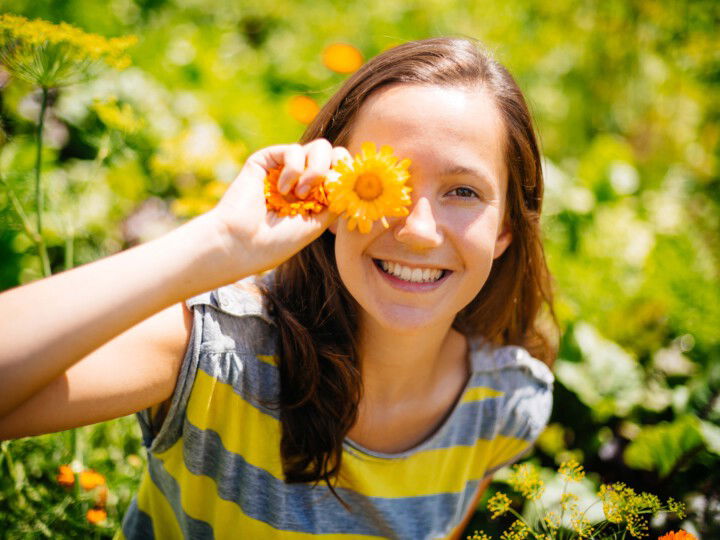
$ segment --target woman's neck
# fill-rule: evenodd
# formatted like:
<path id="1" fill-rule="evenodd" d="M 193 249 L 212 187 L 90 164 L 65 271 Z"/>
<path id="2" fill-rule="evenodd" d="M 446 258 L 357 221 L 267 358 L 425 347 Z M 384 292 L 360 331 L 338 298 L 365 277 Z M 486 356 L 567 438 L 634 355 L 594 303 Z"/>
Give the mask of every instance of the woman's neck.
<path id="1" fill-rule="evenodd" d="M 438 390 L 438 384 L 448 380 L 457 381 L 459 377 L 465 377 L 468 371 L 466 338 L 449 325 L 441 328 L 426 329 L 413 333 L 399 333 L 364 322 L 360 330 L 360 361 L 364 391 L 364 401 L 369 401 L 376 405 L 386 404 L 390 406 L 396 403 L 423 396 L 430 396 Z"/>
<path id="2" fill-rule="evenodd" d="M 375 451 L 390 453 L 402 452 L 414 447 L 433 433 L 448 415 L 466 385 L 469 374 L 467 340 L 449 326 L 433 331 L 426 329 L 413 335 L 403 334 L 362 324 L 360 355 L 363 381 L 363 395 L 359 404 L 357 420 L 348 433 L 348 437 L 355 442 Z"/>

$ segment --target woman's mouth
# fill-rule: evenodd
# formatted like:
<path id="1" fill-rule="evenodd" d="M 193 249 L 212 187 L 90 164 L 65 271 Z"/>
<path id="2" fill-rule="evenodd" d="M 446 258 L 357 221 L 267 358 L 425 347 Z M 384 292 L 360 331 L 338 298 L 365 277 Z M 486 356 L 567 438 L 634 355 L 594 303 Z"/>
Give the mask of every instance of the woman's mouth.
<path id="1" fill-rule="evenodd" d="M 384 273 L 406 282 L 411 283 L 434 283 L 440 280 L 451 271 L 442 269 L 418 267 L 408 267 L 395 262 L 378 259 L 372 259 L 376 266 Z"/>

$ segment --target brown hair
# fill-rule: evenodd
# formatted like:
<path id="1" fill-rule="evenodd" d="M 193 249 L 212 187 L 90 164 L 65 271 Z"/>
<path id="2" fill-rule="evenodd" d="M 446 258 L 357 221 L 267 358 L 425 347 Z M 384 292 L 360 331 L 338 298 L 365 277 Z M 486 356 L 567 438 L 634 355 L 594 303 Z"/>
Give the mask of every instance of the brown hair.
<path id="1" fill-rule="evenodd" d="M 543 188 L 543 180 L 540 155 L 531 117 L 521 91 L 507 70 L 469 39 L 436 38 L 402 44 L 373 58 L 343 84 L 342 88 L 327 102 L 301 138 L 304 143 L 323 136 L 336 146 L 347 144 L 357 113 L 371 94 L 392 84 L 432 85 L 486 90 L 494 101 L 506 127 L 505 157 L 508 174 L 507 218 L 511 226 L 512 242 L 502 255 L 494 261 L 489 279 L 474 300 L 457 315 L 454 326 L 467 336 L 482 336 L 492 343 L 521 345 L 549 365 L 555 357 L 554 347 L 537 326 L 543 304 L 553 323 L 550 275 L 546 266 L 539 225 Z M 362 387 L 357 351 L 358 306 L 341 281 L 335 262 L 334 235 L 328 231 L 275 270 L 272 286 L 266 291 L 277 319 L 280 337 L 280 358 L 281 388 L 279 404 L 282 427 L 281 454 L 287 482 L 325 481 L 334 493 L 331 480 L 336 477 L 341 464 L 343 440 L 356 420 Z"/>

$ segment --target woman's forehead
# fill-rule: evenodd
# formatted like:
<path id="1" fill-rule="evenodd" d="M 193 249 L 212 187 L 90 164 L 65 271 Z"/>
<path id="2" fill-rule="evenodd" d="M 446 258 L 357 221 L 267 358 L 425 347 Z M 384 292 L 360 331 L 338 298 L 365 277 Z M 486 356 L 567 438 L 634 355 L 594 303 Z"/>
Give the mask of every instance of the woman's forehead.
<path id="1" fill-rule="evenodd" d="M 363 104 L 356 118 L 349 137 L 348 148 L 352 153 L 359 151 L 361 144 L 366 141 L 392 146 L 397 156 L 411 158 L 417 166 L 432 164 L 434 170 L 471 172 L 500 179 L 505 177 L 504 141 L 506 132 L 500 114 L 491 96 L 483 88 L 448 87 L 400 84 L 379 90 Z"/>

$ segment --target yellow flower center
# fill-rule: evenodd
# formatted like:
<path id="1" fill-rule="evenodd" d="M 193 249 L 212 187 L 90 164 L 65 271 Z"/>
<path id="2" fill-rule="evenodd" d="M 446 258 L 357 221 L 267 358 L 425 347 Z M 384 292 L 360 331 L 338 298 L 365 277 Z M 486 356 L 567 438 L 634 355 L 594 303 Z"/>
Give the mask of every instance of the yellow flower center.
<path id="1" fill-rule="evenodd" d="M 363 173 L 357 177 L 354 187 L 354 190 L 361 199 L 369 201 L 373 200 L 380 196 L 383 192 L 383 184 L 381 178 L 377 175 L 373 173 Z"/>

